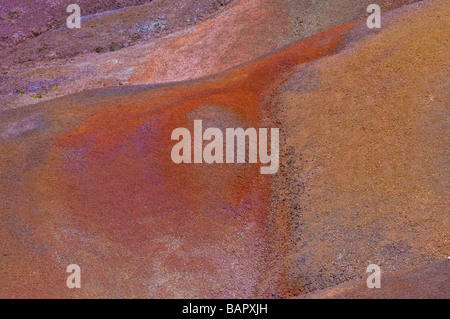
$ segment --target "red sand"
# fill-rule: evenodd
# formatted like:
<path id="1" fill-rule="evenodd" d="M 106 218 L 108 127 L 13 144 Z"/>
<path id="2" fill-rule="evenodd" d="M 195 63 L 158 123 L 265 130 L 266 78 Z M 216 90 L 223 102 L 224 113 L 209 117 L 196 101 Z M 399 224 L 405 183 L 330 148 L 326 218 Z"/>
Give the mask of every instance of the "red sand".
<path id="1" fill-rule="evenodd" d="M 170 151 L 175 142 L 170 140 L 172 130 L 178 127 L 192 128 L 194 119 L 201 119 L 213 126 L 238 127 L 266 127 L 274 124 L 267 114 L 283 111 L 272 108 L 277 90 L 301 65 L 338 52 L 358 23 L 354 22 L 327 31 L 225 72 L 199 80 L 165 85 L 102 90 L 76 95 L 2 113 L 0 124 L 2 141 L 0 145 L 1 193 L 5 195 L 0 207 L 0 247 L 6 247 L 0 266 L 0 297 L 140 297 L 161 298 L 288 297 L 302 293 L 304 287 L 292 278 L 292 250 L 295 246 L 293 224 L 283 206 L 271 209 L 272 197 L 281 190 L 272 188 L 272 177 L 260 175 L 258 165 L 242 165 L 172 164 Z M 67 264 L 78 263 L 82 270 L 83 290 L 68 290 L 65 284 Z M 303 111 L 281 100 L 290 114 Z M 318 115 L 311 127 L 316 128 L 316 123 L 334 112 Z M 298 123 L 288 118 L 289 127 L 297 130 Z M 323 170 L 336 168 L 329 162 L 325 162 Z M 327 134 L 319 130 L 313 134 Z M 323 196 L 330 196 L 327 189 Z"/>
<path id="2" fill-rule="evenodd" d="M 39 243 L 45 243 L 48 249 L 36 256 L 47 263 L 36 268 L 42 280 L 47 274 L 54 278 L 53 283 L 39 288 L 33 286 L 15 296 L 69 296 L 65 288 L 53 284 L 65 263 L 56 261 L 60 258 L 88 268 L 85 282 L 98 285 L 106 278 L 125 276 L 127 281 L 113 289 L 108 285 L 83 289 L 79 296 L 90 296 L 94 293 L 117 296 L 124 294 L 149 297 L 254 297 L 260 274 L 264 271 L 264 258 L 272 258 L 266 254 L 266 224 L 268 216 L 269 177 L 261 176 L 257 165 L 240 165 L 174 164 L 169 157 L 174 142 L 170 140 L 171 132 L 178 127 L 192 128 L 194 119 L 206 119 L 227 127 L 260 127 L 260 115 L 258 107 L 266 93 L 281 82 L 294 65 L 313 60 L 335 51 L 337 44 L 354 24 L 347 24 L 220 75 L 188 83 L 182 83 L 90 100 L 96 106 L 92 114 L 73 129 L 50 138 L 46 157 L 40 168 L 23 177 L 23 191 L 32 194 L 16 216 L 20 222 L 33 226 Z M 56 108 L 48 109 L 48 118 L 63 122 L 67 116 L 77 117 L 80 107 L 73 111 L 72 102 L 56 101 L 65 114 L 55 114 Z M 39 217 L 26 217 L 33 206 L 39 206 Z M 169 286 L 156 284 L 163 280 L 171 282 Z M 15 281 L 10 277 L 10 285 Z M 60 271 L 49 270 L 55 267 Z"/>

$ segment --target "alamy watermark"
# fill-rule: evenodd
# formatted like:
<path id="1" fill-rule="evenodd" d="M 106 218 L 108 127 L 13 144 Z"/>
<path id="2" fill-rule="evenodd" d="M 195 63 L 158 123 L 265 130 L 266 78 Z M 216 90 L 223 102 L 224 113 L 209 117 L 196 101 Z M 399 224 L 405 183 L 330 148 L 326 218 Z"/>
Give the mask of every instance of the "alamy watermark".
<path id="1" fill-rule="evenodd" d="M 72 29 L 75 28 L 81 28 L 81 8 L 76 4 L 71 4 L 67 7 L 66 11 L 69 13 L 73 13 L 67 17 L 66 23 L 67 27 Z"/>
<path id="2" fill-rule="evenodd" d="M 377 28 L 381 28 L 381 9 L 379 5 L 376 4 L 372 4 L 367 7 L 367 12 L 372 14 L 367 18 L 366 23 L 368 28 L 372 29 Z"/>
<path id="3" fill-rule="evenodd" d="M 248 148 L 248 163 L 258 163 L 258 156 L 260 164 L 267 164 L 267 166 L 261 166 L 260 170 L 261 174 L 274 174 L 278 172 L 279 166 L 279 128 L 270 128 L 270 156 L 268 153 L 268 128 L 262 128 L 258 129 L 252 128 L 226 128 L 225 133 L 225 155 L 224 152 L 224 135 L 221 129 L 217 128 L 207 128 L 203 133 L 202 120 L 194 120 L 194 124 L 193 141 L 192 141 L 191 132 L 186 128 L 177 128 L 172 132 L 171 139 L 180 141 L 172 147 L 171 158 L 173 162 L 177 164 L 184 163 L 192 163 L 192 144 L 193 142 L 193 163 L 197 164 L 202 163 L 246 163 L 246 151 Z M 211 141 L 206 145 L 203 149 L 203 141 Z"/>
<path id="4" fill-rule="evenodd" d="M 381 269 L 379 265 L 374 264 L 370 264 L 367 269 L 366 272 L 371 273 L 368 277 L 366 283 L 368 288 L 370 289 L 377 288 L 381 288 Z"/>
<path id="5" fill-rule="evenodd" d="M 67 273 L 72 273 L 68 277 L 66 281 L 66 284 L 69 289 L 77 288 L 81 288 L 81 269 L 79 265 L 75 264 L 72 264 L 67 267 Z"/>

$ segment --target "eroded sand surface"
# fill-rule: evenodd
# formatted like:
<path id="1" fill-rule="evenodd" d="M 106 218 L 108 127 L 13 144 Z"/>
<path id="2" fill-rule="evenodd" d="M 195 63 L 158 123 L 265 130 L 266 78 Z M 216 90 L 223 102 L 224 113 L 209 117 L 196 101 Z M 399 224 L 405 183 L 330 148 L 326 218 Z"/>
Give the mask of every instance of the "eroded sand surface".
<path id="1" fill-rule="evenodd" d="M 30 96 L 3 95 L 0 117 L 0 298 L 41 297 L 246 298 L 258 297 L 281 298 L 316 292 L 317 297 L 330 297 L 321 289 L 333 289 L 333 297 L 372 297 L 360 287 L 369 263 L 379 264 L 393 278 L 406 278 L 411 284 L 385 285 L 393 297 L 413 297 L 420 278 L 430 275 L 440 288 L 418 297 L 449 297 L 444 283 L 448 280 L 449 233 L 448 206 L 448 131 L 450 6 L 448 0 L 422 1 L 385 13 L 381 30 L 368 30 L 365 21 L 365 4 L 354 5 L 357 1 L 343 1 L 334 7 L 328 0 L 325 7 L 348 12 L 314 24 L 309 20 L 320 8 L 306 7 L 301 23 L 291 14 L 298 2 L 235 0 L 193 26 L 109 53 L 81 53 L 60 65 L 58 59 L 31 61 L 28 66 L 11 67 L 3 79 L 33 79 L 39 71 L 44 78 L 56 81 L 58 88 L 37 105 Z M 274 176 L 260 174 L 258 165 L 202 164 L 174 164 L 170 157 L 172 131 L 178 127 L 192 128 L 194 119 L 201 119 L 209 127 L 280 127 L 280 171 Z M 67 265 L 75 263 L 83 268 L 83 289 L 68 290 L 65 284 Z M 408 1 L 386 1 L 383 8 L 392 9 Z M 427 264 L 437 265 L 433 270 L 423 274 Z M 345 281 L 348 288 L 339 290 Z"/>

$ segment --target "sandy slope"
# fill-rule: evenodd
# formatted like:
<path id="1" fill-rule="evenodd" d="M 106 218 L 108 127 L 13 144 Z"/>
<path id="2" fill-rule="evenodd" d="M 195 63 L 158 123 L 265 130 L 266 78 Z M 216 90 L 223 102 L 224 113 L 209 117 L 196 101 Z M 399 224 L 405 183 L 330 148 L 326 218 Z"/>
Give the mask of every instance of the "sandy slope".
<path id="1" fill-rule="evenodd" d="M 281 271 L 286 278 L 287 287 L 301 287 L 306 291 L 320 289 L 336 283 L 365 276 L 365 267 L 370 263 L 380 264 L 386 272 L 427 261 L 447 258 L 449 254 L 449 241 L 448 190 L 449 100 L 448 77 L 450 73 L 448 45 L 450 11 L 447 1 L 432 1 L 410 6 L 402 14 L 386 17 L 385 21 L 401 18 L 378 33 L 351 45 L 351 49 L 302 67 L 280 87 L 272 104 L 280 124 L 284 127 L 283 168 L 278 177 L 273 205 L 275 211 L 284 218 L 286 232 L 291 234 L 283 239 L 287 256 L 282 262 Z M 354 30 L 348 39 L 357 39 L 365 31 L 365 27 Z"/>
<path id="2" fill-rule="evenodd" d="M 260 275 L 265 268 L 267 219 L 270 182 L 254 165 L 174 165 L 169 156 L 173 144 L 168 138 L 176 127 L 192 127 L 194 119 L 202 118 L 213 126 L 238 127 L 259 127 L 258 105 L 265 94 L 282 80 L 282 74 L 289 72 L 289 66 L 312 60 L 333 52 L 350 25 L 346 25 L 221 75 L 196 81 L 165 86 L 100 91 L 87 95 L 78 95 L 4 113 L 2 117 L 2 181 L 2 193 L 6 199 L 2 203 L 3 241 L 8 243 L 10 257 L 2 260 L 6 270 L 4 291 L 13 291 L 16 296 L 36 295 L 67 296 L 66 288 L 53 283 L 46 287 L 29 285 L 26 291 L 16 291 L 14 276 L 28 272 L 13 264 L 36 269 L 38 282 L 47 276 L 57 276 L 48 282 L 57 282 L 63 265 L 73 259 L 88 267 L 86 289 L 76 293 L 85 296 L 204 297 L 249 297 L 255 295 Z M 35 251 L 29 257 L 36 261 L 20 259 L 22 249 Z M 16 233 L 15 241 L 8 236 Z"/>
<path id="3" fill-rule="evenodd" d="M 384 272 L 447 258 L 449 233 L 446 158 L 448 115 L 448 1 L 425 1 L 394 13 L 381 31 L 368 31 L 364 21 L 346 24 L 219 74 L 196 80 L 164 85 L 108 88 L 61 98 L 30 106 L 2 112 L 0 119 L 0 211 L 0 297 L 287 297 L 328 287 L 363 276 L 368 263 L 379 263 Z M 174 165 L 170 159 L 170 134 L 175 127 L 191 127 L 194 119 L 202 119 L 213 127 L 281 127 L 281 172 L 273 177 L 261 176 L 256 165 Z M 69 291 L 65 285 L 65 269 L 69 263 L 77 263 L 83 268 L 83 290 Z"/>
<path id="4" fill-rule="evenodd" d="M 358 1 L 352 0 L 314 1 L 280 0 L 236 0 L 223 7 L 211 8 L 210 2 L 229 3 L 222 0 L 182 1 L 185 5 L 173 10 L 173 1 L 156 0 L 143 6 L 126 8 L 105 14 L 86 17 L 83 21 L 83 28 L 78 30 L 68 30 L 65 25 L 50 30 L 0 53 L 2 64 L 0 72 L 0 110 L 40 102 L 33 94 L 42 94 L 44 100 L 96 88 L 125 85 L 146 84 L 186 80 L 214 74 L 245 62 L 295 41 L 350 21 L 367 16 L 366 7 L 368 3 L 381 3 L 384 11 L 414 0 L 370 0 Z M 164 29 L 142 32 L 148 25 L 160 20 L 166 22 Z M 16 88 L 23 89 L 24 93 L 19 97 Z"/>
<path id="5" fill-rule="evenodd" d="M 450 260 L 442 260 L 429 265 L 414 267 L 411 269 L 383 274 L 381 276 L 382 280 L 381 289 L 367 289 L 367 285 L 366 280 L 362 280 L 344 283 L 335 287 L 300 296 L 299 299 L 319 299 L 323 298 L 330 299 L 373 299 L 377 298 L 392 299 L 448 299 L 450 294 L 449 291 L 450 279 L 449 275 L 450 269 Z"/>

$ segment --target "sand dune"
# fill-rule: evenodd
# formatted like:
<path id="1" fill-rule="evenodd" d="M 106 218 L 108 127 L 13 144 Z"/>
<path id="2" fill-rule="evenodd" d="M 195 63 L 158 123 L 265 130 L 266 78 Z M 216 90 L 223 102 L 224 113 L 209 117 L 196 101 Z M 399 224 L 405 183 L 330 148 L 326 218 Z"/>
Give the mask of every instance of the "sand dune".
<path id="1" fill-rule="evenodd" d="M 381 31 L 368 30 L 364 19 L 344 23 L 307 38 L 272 33 L 275 39 L 257 47 L 269 20 L 276 23 L 277 1 L 235 1 L 219 16 L 197 26 L 195 30 L 166 37 L 157 45 L 169 54 L 160 56 L 150 43 L 147 48 L 138 45 L 110 53 L 110 58 L 129 57 L 142 50 L 126 85 L 83 92 L 13 109 L 6 106 L 0 116 L 0 254 L 0 297 L 75 297 L 214 298 L 291 297 L 336 286 L 345 281 L 363 278 L 368 263 L 378 263 L 386 273 L 446 259 L 449 254 L 447 147 L 448 143 L 449 1 L 435 0 L 403 7 L 387 14 Z M 280 127 L 280 172 L 272 177 L 259 174 L 259 165 L 195 164 L 176 165 L 170 160 L 171 132 L 178 127 L 192 128 L 194 119 L 201 119 L 211 127 Z M 68 290 L 65 285 L 66 267 L 74 262 L 83 268 L 83 290 Z M 366 292 L 333 288 L 333 297 L 384 297 Z M 408 296 L 419 283 L 400 286 L 391 297 Z M 429 297 L 448 297 L 448 292 L 440 290 L 422 296 Z M 255 15 L 239 25 L 243 12 Z M 431 275 L 442 281 L 442 272 L 434 271 Z M 174 83 L 150 84 L 175 80 L 187 80 Z M 227 23 L 236 25 L 236 29 L 223 28 Z M 165 59 L 173 65 L 163 69 Z M 85 80 L 75 80 L 78 89 Z M 330 296 L 319 292 L 316 297 Z M 202 43 L 198 50 L 193 43 Z"/>

